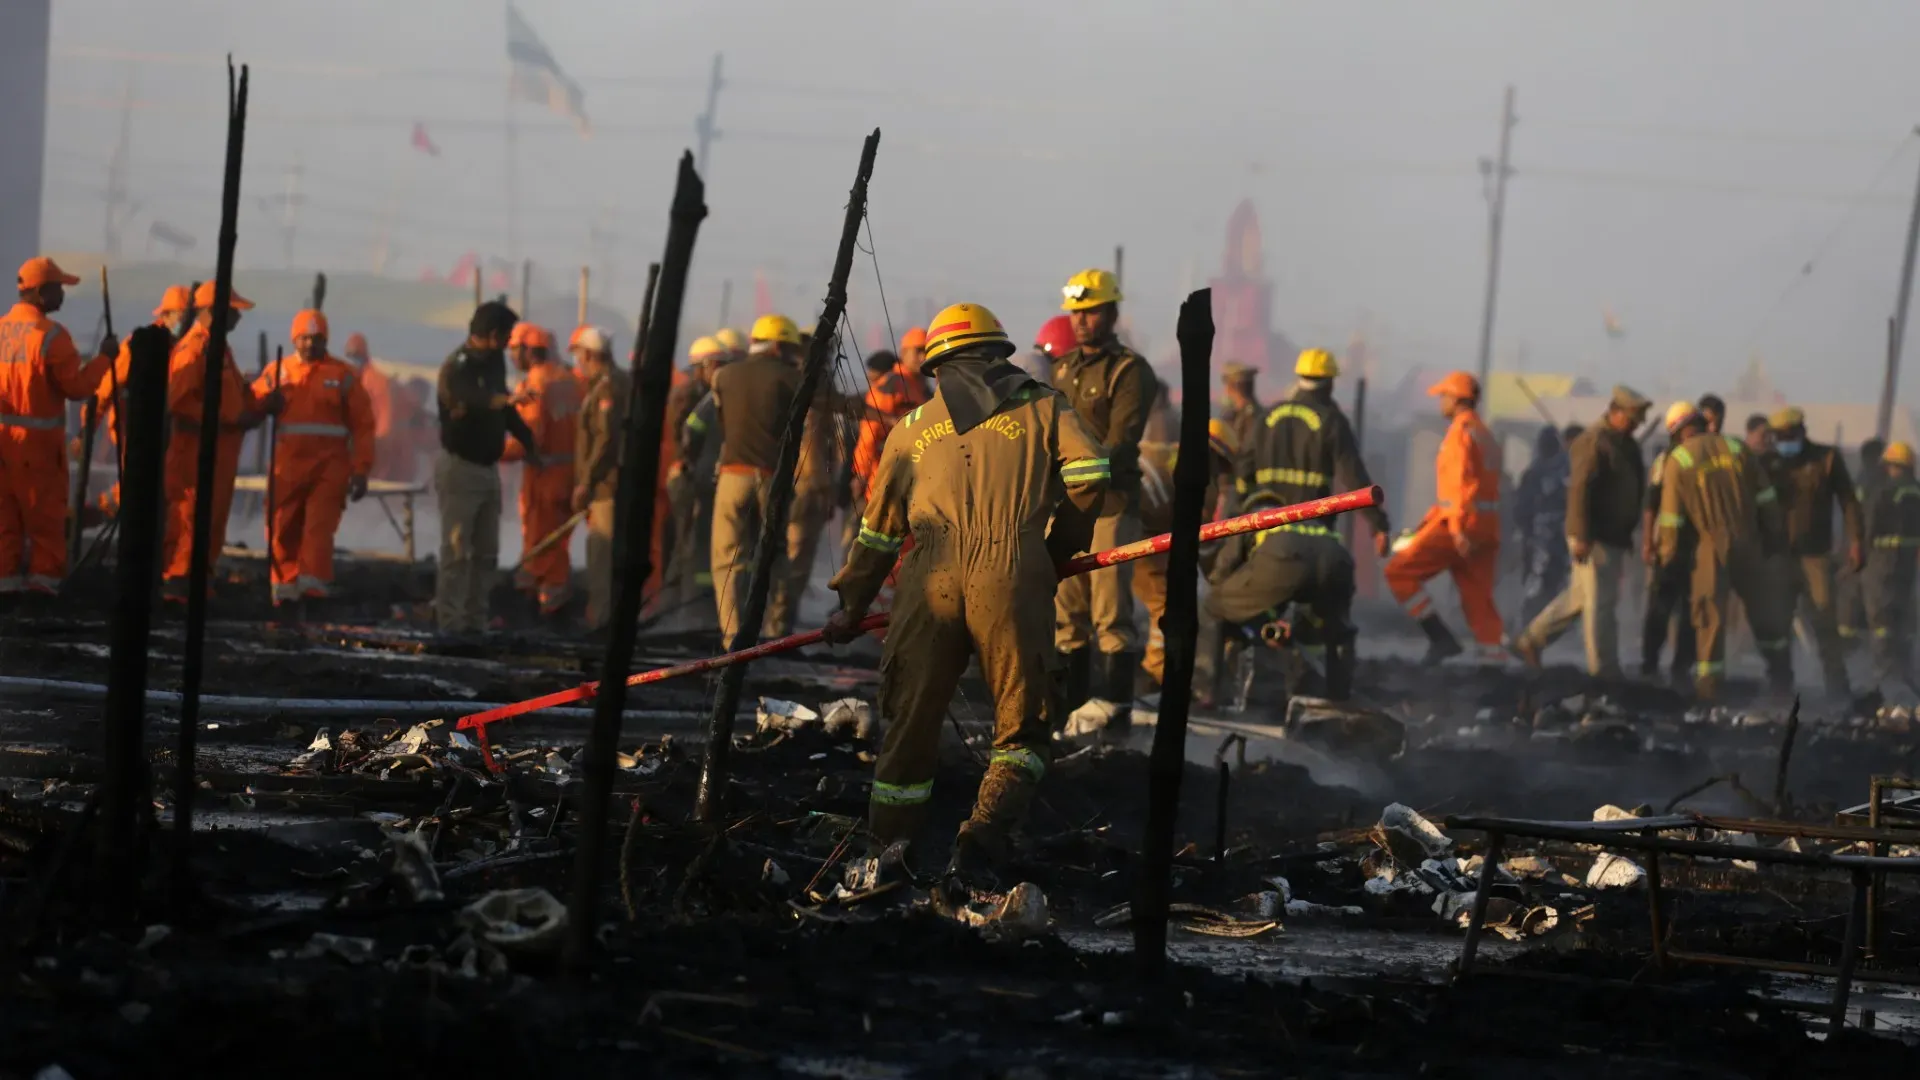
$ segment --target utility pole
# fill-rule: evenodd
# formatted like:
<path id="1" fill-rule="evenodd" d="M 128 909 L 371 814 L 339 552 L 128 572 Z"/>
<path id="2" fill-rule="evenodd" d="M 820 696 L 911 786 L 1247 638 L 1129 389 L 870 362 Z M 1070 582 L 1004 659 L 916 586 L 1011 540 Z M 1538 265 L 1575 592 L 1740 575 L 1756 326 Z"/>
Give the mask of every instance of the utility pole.
<path id="1" fill-rule="evenodd" d="M 1113 272 L 1116 286 L 1119 287 L 1123 285 L 1124 273 L 1124 245 L 1116 245 L 1114 255 L 1114 268 Z"/>
<path id="2" fill-rule="evenodd" d="M 1877 416 L 1876 435 L 1883 440 L 1889 437 L 1902 352 L 1907 325 L 1915 268 L 1917 242 L 1920 242 L 1920 181 L 1917 180 L 1914 205 L 1910 215 L 1896 313 L 1892 321 L 1884 382 Z M 1916 126 L 1915 133 L 1920 133 L 1920 126 Z"/>
<path id="3" fill-rule="evenodd" d="M 121 254 L 123 228 L 132 214 L 129 191 L 131 120 L 133 101 L 133 87 L 130 69 L 123 97 L 118 138 L 108 169 L 104 242 L 103 251 L 110 258 L 116 258 Z"/>
<path id="4" fill-rule="evenodd" d="M 705 111 L 697 117 L 694 125 L 697 142 L 696 161 L 696 170 L 703 178 L 708 176 L 708 160 L 710 144 L 719 134 L 715 126 L 718 96 L 723 85 L 722 69 L 723 65 L 723 54 L 717 52 L 713 57 Z"/>
<path id="5" fill-rule="evenodd" d="M 1511 134 L 1517 121 L 1514 113 L 1515 91 L 1510 84 L 1505 91 L 1497 161 L 1480 160 L 1483 187 L 1489 206 L 1488 259 L 1483 313 L 1478 358 L 1478 376 L 1484 389 L 1490 370 L 1501 252 L 1502 233 L 1507 181 L 1512 173 L 1509 163 Z"/>
<path id="6" fill-rule="evenodd" d="M 284 265 L 288 268 L 294 268 L 294 250 L 299 217 L 299 209 L 304 203 L 305 197 L 301 190 L 303 167 L 297 159 L 286 174 L 284 190 L 272 199 L 281 206 L 281 227 Z"/>

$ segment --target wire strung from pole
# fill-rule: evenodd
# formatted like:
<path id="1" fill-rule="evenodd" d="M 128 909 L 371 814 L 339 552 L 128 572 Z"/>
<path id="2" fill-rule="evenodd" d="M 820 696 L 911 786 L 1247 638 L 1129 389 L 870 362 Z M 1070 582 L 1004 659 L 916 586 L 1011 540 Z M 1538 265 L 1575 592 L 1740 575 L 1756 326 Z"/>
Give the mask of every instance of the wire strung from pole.
<path id="1" fill-rule="evenodd" d="M 1837 238 L 1853 220 L 1864 204 L 1864 198 L 1882 185 L 1895 165 L 1915 139 L 1915 132 L 1909 132 L 1892 149 L 1858 199 L 1848 206 L 1791 278 L 1770 307 L 1761 314 L 1740 347 L 1741 353 L 1749 350 L 1761 334 L 1767 321 L 1779 312 L 1804 283 L 1812 277 L 1820 262 Z"/>
<path id="2" fill-rule="evenodd" d="M 889 340 L 893 345 L 893 349 L 897 355 L 899 348 L 898 339 L 891 320 L 890 310 L 885 296 L 884 285 L 877 259 L 877 246 L 873 237 L 870 210 L 863 212 L 863 219 L 868 235 L 868 246 L 860 250 L 869 255 L 875 272 L 876 283 L 883 309 L 883 315 L 887 323 Z M 855 247 L 859 247 L 856 236 Z"/>

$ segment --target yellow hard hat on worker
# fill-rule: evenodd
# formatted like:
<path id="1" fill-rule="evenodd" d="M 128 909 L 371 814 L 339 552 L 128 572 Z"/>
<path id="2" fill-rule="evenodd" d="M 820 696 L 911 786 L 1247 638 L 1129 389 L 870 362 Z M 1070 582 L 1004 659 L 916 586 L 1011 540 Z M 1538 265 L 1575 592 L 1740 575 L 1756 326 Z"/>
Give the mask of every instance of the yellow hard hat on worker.
<path id="1" fill-rule="evenodd" d="M 754 323 L 749 334 L 749 351 L 756 353 L 764 352 L 776 345 L 788 345 L 797 346 L 802 342 L 798 326 L 792 319 L 780 314 L 761 315 Z"/>
<path id="2" fill-rule="evenodd" d="M 1670 404 L 1664 415 L 1664 427 L 1671 434 L 1676 433 L 1678 429 L 1699 415 L 1697 407 L 1691 401 L 1681 400 Z"/>
<path id="3" fill-rule="evenodd" d="M 1211 452 L 1229 462 L 1233 461 L 1238 452 L 1237 443 L 1232 428 L 1225 420 L 1216 417 L 1209 420 L 1208 429 L 1208 441 Z"/>
<path id="4" fill-rule="evenodd" d="M 726 353 L 728 349 L 714 336 L 703 336 L 694 340 L 689 348 L 689 360 L 696 364 L 709 362 Z"/>
<path id="5" fill-rule="evenodd" d="M 744 350 L 746 344 L 737 330 L 730 327 L 723 327 L 715 332 L 712 336 L 724 349 L 734 353 L 738 353 Z"/>
<path id="6" fill-rule="evenodd" d="M 1294 372 L 1298 377 L 1320 379 L 1329 379 L 1337 377 L 1341 372 L 1337 359 L 1327 350 L 1316 348 L 1308 348 L 1301 352 L 1296 361 Z"/>
<path id="7" fill-rule="evenodd" d="M 984 345 L 989 346 L 1001 357 L 1011 356 L 1017 349 L 999 319 L 984 306 L 961 302 L 941 310 L 932 320 L 927 331 L 923 369 L 931 369 L 942 357 L 962 349 Z"/>
<path id="8" fill-rule="evenodd" d="M 1915 463 L 1915 452 L 1913 447 L 1906 442 L 1896 441 L 1888 444 L 1882 454 L 1881 460 L 1883 464 L 1888 464 L 1909 467 L 1913 467 Z"/>
<path id="9" fill-rule="evenodd" d="M 1089 268 L 1073 275 L 1062 289 L 1063 298 L 1062 311 L 1083 311 L 1119 302 L 1123 299 L 1117 278 L 1109 271 Z"/>

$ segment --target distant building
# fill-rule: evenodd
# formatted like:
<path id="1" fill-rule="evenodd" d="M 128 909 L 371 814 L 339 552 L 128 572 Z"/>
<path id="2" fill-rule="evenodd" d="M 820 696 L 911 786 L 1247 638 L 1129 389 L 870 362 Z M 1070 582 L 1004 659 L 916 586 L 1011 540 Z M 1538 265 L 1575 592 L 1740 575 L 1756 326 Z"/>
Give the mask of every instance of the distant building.
<path id="1" fill-rule="evenodd" d="M 1242 200 L 1229 217 L 1221 275 L 1210 280 L 1215 330 L 1213 357 L 1216 368 L 1230 361 L 1248 365 L 1262 374 L 1264 387 L 1274 387 L 1277 380 L 1290 377 L 1293 347 L 1285 336 L 1273 331 L 1270 315 L 1272 284 L 1265 274 L 1263 244 L 1257 216 L 1250 200 Z"/>

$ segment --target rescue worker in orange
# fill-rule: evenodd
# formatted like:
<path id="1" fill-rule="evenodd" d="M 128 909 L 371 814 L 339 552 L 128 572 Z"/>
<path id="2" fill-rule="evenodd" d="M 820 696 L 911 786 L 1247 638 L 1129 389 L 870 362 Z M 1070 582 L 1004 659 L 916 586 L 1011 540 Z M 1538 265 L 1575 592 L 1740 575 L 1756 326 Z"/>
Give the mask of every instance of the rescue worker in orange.
<path id="1" fill-rule="evenodd" d="M 516 574 L 515 587 L 534 596 L 544 617 L 559 614 L 571 596 L 571 567 L 568 545 L 572 529 L 573 460 L 583 386 L 572 367 L 554 355 L 553 336 L 543 328 L 527 322 L 516 323 L 509 339 L 509 354 L 523 378 L 515 393 L 515 407 L 533 433 L 541 464 L 524 466 L 519 498 L 523 552 L 529 552 L 562 528 L 565 533 L 540 554 L 525 558 Z M 524 451 L 518 442 L 509 442 L 502 461 L 524 461 Z"/>
<path id="2" fill-rule="evenodd" d="M 926 328 L 915 326 L 903 333 L 900 342 L 900 357 L 896 370 L 901 377 L 903 393 L 910 407 L 924 404 L 931 399 L 933 391 L 924 367 L 927 356 L 928 332 Z"/>
<path id="3" fill-rule="evenodd" d="M 354 332 L 347 338 L 342 357 L 354 371 L 356 378 L 367 394 L 372 412 L 374 427 L 373 458 L 375 473 L 380 479 L 400 479 L 386 475 L 389 459 L 396 457 L 399 449 L 395 444 L 395 387 L 393 381 L 373 363 L 367 338 L 362 333 Z"/>
<path id="4" fill-rule="evenodd" d="M 880 706 L 887 723 L 871 793 L 869 827 L 877 850 L 916 837 L 931 798 L 945 716 L 960 677 L 977 656 L 996 712 L 993 751 L 970 818 L 962 825 L 941 891 L 946 900 L 964 902 L 971 887 L 988 884 L 1034 796 L 1051 756 L 1050 664 L 1053 630 L 1049 598 L 1058 582 L 1055 563 L 1086 547 L 1110 469 L 1106 452 L 1060 394 L 1028 376 L 1006 359 L 1016 350 L 998 320 L 982 306 L 959 303 L 940 312 L 927 345 L 927 361 L 939 383 L 933 400 L 909 414 L 889 435 L 873 478 L 858 541 L 832 584 L 842 603 L 825 628 L 827 641 L 849 642 L 910 534 L 914 545 L 904 558 L 881 663 Z"/>
<path id="5" fill-rule="evenodd" d="M 98 355 L 83 363 L 66 328 L 47 316 L 63 307 L 65 287 L 80 282 L 48 258 L 38 256 L 22 265 L 17 276 L 19 300 L 0 321 L 0 595 L 22 593 L 55 596 L 68 571 L 65 533 L 69 509 L 65 403 L 87 398 L 119 351 L 112 334 L 102 339 Z"/>
<path id="6" fill-rule="evenodd" d="M 130 344 L 121 342 L 118 356 L 107 377 L 100 382 L 95 391 L 97 422 L 106 433 L 114 455 L 119 453 L 121 422 L 118 416 L 118 401 L 128 381 L 131 361 Z M 172 285 L 165 289 L 160 303 L 153 311 L 152 325 L 167 329 L 176 341 L 187 330 L 192 308 L 192 291 L 188 286 Z M 108 493 L 102 497 L 101 508 L 117 508 L 120 500 L 120 485 L 117 479 Z"/>
<path id="7" fill-rule="evenodd" d="M 175 345 L 171 356 L 168 389 L 168 414 L 171 426 L 164 467 L 167 518 L 163 549 L 163 599 L 175 603 L 186 603 L 192 562 L 193 514 L 198 491 L 197 476 L 200 440 L 209 421 L 204 415 L 205 356 L 211 334 L 215 283 L 209 280 L 199 286 L 192 301 L 198 313 L 192 326 Z M 260 425 L 280 404 L 280 395 L 270 392 L 264 399 L 256 397 L 235 364 L 230 346 L 221 361 L 223 370 L 219 414 L 210 421 L 218 438 L 207 561 L 210 573 L 223 546 L 244 433 Z M 235 291 L 230 295 L 229 334 L 253 304 Z"/>
<path id="8" fill-rule="evenodd" d="M 251 388 L 257 399 L 278 392 L 284 404 L 277 415 L 272 483 L 274 492 L 270 558 L 273 603 L 277 605 L 301 599 L 322 599 L 332 594 L 334 541 L 347 502 L 364 498 L 374 461 L 375 425 L 371 397 L 350 364 L 327 353 L 329 326 L 323 312 L 305 309 L 294 316 L 289 333 L 295 353 L 261 372 Z"/>
<path id="9" fill-rule="evenodd" d="M 1456 370 L 1431 387 L 1428 394 L 1440 398 L 1440 412 L 1451 421 L 1436 456 L 1436 501 L 1409 540 L 1399 545 L 1383 570 L 1392 595 L 1420 625 L 1430 641 L 1423 663 L 1435 664 L 1461 652 L 1461 645 L 1437 613 L 1423 583 L 1442 572 L 1451 572 L 1470 629 L 1479 645 L 1481 662 L 1497 664 L 1505 659 L 1503 624 L 1493 598 L 1500 533 L 1498 506 L 1502 456 L 1497 441 L 1476 413 L 1482 387 L 1472 375 Z"/>

